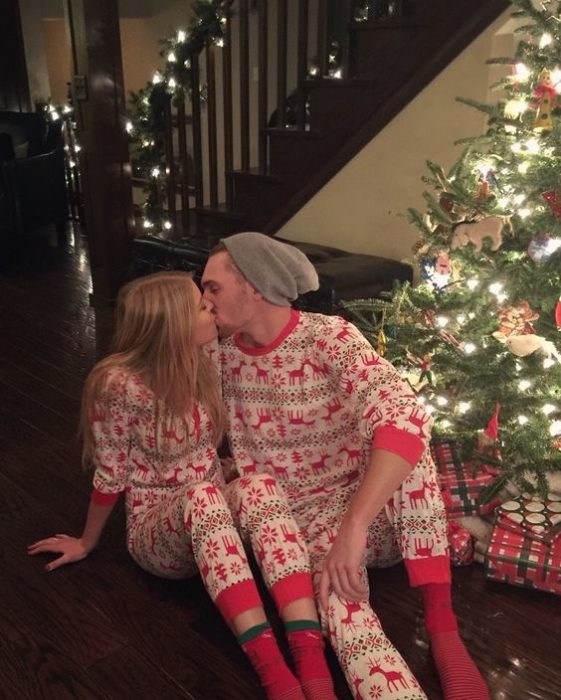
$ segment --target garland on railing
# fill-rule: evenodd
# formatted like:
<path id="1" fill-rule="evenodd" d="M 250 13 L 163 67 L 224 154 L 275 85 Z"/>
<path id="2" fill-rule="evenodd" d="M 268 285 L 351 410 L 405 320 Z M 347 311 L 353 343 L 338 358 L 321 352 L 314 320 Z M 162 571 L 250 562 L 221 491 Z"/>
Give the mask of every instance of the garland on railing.
<path id="1" fill-rule="evenodd" d="M 131 93 L 131 108 L 126 126 L 133 148 L 132 154 L 133 174 L 144 179 L 146 199 L 143 205 L 143 227 L 148 232 L 154 230 L 171 230 L 174 226 L 165 216 L 163 205 L 167 184 L 164 139 L 164 110 L 168 99 L 181 101 L 192 91 L 192 57 L 197 54 L 210 42 L 222 47 L 224 40 L 224 30 L 227 19 L 227 9 L 231 2 L 223 0 L 195 0 L 192 5 L 192 15 L 187 30 L 180 29 L 173 36 L 161 41 L 162 47 L 160 54 L 165 60 L 165 67 L 155 72 L 151 82 L 137 92 Z"/>
<path id="2" fill-rule="evenodd" d="M 192 16 L 187 30 L 180 29 L 171 37 L 161 41 L 162 47 L 160 54 L 165 60 L 164 68 L 155 72 L 152 80 L 142 89 L 130 95 L 131 107 L 126 127 L 132 146 L 133 175 L 143 179 L 146 198 L 143 204 L 142 225 L 146 232 L 172 230 L 174 224 L 167 218 L 163 203 L 166 197 L 169 170 L 165 160 L 165 107 L 168 100 L 180 101 L 190 94 L 192 89 L 192 56 L 199 54 L 208 43 L 224 46 L 224 31 L 232 0 L 194 0 L 192 7 Z M 340 49 L 336 41 L 331 41 L 328 57 L 328 78 L 342 78 Z M 319 69 L 312 63 L 308 69 L 308 78 L 320 78 Z M 201 100 L 205 99 L 205 89 L 201 86 Z"/>

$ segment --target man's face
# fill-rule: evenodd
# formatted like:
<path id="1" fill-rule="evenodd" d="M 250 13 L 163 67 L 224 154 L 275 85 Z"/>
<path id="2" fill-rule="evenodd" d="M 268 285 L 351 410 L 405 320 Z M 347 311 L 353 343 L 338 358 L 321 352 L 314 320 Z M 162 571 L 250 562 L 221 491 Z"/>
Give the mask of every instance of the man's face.
<path id="1" fill-rule="evenodd" d="M 209 258 L 202 277 L 203 296 L 205 301 L 209 304 L 221 337 L 226 337 L 235 332 L 242 331 L 251 320 L 253 316 L 255 293 L 252 287 L 243 277 L 236 268 L 228 252 L 220 251 Z"/>

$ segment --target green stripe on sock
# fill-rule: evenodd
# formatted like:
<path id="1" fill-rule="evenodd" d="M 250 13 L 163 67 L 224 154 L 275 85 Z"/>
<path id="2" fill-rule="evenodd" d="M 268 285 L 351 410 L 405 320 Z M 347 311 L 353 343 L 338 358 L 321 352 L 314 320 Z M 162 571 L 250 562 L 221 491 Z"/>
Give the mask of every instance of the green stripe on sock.
<path id="1" fill-rule="evenodd" d="M 314 630 L 321 631 L 321 627 L 320 623 L 314 620 L 294 620 L 292 621 L 287 621 L 284 623 L 285 629 L 287 633 L 305 630 Z"/>
<path id="2" fill-rule="evenodd" d="M 241 645 L 253 639 L 267 629 L 271 627 L 268 622 L 265 622 L 250 628 L 243 633 L 237 637 L 238 643 Z"/>

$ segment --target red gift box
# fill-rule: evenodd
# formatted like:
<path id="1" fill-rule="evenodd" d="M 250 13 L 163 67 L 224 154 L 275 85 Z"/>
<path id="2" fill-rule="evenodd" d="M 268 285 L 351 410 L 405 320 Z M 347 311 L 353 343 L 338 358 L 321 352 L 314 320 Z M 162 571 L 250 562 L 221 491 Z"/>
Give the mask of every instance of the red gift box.
<path id="1" fill-rule="evenodd" d="M 448 441 L 432 441 L 431 450 L 438 472 L 439 481 L 448 515 L 452 517 L 457 517 L 476 514 L 485 515 L 493 512 L 499 502 L 498 498 L 486 504 L 480 504 L 480 497 L 484 488 L 494 481 L 498 474 L 498 470 L 487 465 L 477 465 L 462 462 L 455 443 Z"/>
<path id="2" fill-rule="evenodd" d="M 497 509 L 497 522 L 506 529 L 522 530 L 535 539 L 550 543 L 561 531 L 561 496 L 552 494 L 542 500 L 539 496 L 524 494 L 520 497 L 502 503 Z"/>
<path id="3" fill-rule="evenodd" d="M 448 538 L 450 549 L 450 561 L 453 566 L 464 566 L 472 563 L 474 554 L 474 540 L 470 533 L 463 527 L 453 520 L 448 520 Z"/>
<path id="4" fill-rule="evenodd" d="M 500 519 L 497 520 L 485 558 L 485 573 L 488 578 L 524 587 L 542 590 L 554 593 L 561 594 L 561 536 L 557 536 L 550 542 L 536 539 L 528 534 L 527 530 L 510 526 L 506 528 L 502 526 Z"/>

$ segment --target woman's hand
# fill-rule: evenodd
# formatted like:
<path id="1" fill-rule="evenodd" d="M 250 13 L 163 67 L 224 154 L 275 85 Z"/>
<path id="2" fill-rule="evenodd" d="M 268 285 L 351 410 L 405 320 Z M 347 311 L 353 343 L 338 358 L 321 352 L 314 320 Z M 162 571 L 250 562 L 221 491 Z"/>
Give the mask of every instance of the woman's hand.
<path id="1" fill-rule="evenodd" d="M 44 553 L 56 553 L 62 555 L 48 563 L 44 568 L 48 571 L 52 571 L 62 566 L 70 563 L 79 561 L 87 557 L 91 550 L 86 546 L 81 538 L 72 537 L 65 534 L 57 534 L 57 535 L 44 539 L 38 541 L 28 546 L 28 555 L 34 555 Z"/>

